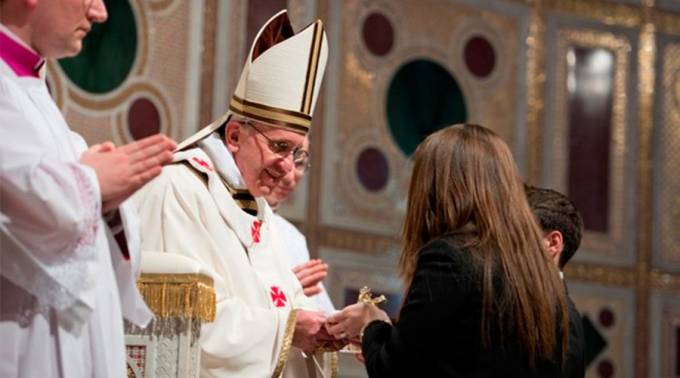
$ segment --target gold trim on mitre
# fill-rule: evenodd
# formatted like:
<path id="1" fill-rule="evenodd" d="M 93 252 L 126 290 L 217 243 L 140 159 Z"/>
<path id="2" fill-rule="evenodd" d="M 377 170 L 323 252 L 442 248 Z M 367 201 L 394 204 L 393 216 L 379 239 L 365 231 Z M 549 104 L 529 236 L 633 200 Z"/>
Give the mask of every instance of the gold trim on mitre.
<path id="1" fill-rule="evenodd" d="M 324 31 L 323 23 L 318 19 L 314 24 L 313 36 L 311 45 L 306 77 L 305 88 L 301 109 L 303 113 L 311 114 L 314 90 L 314 86 L 316 82 L 316 78 L 320 57 Z"/>
<path id="2" fill-rule="evenodd" d="M 282 128 L 301 134 L 307 134 L 311 125 L 311 116 L 303 113 L 272 107 L 245 100 L 235 95 L 231 99 L 229 110 L 236 114 L 263 122 L 275 127 Z"/>
<path id="3" fill-rule="evenodd" d="M 209 135 L 225 123 L 233 113 L 265 123 L 271 126 L 305 135 L 309 132 L 313 113 L 328 60 L 328 43 L 322 20 L 314 21 L 298 33 L 294 33 L 286 10 L 282 10 L 270 18 L 258 32 L 253 42 L 235 89 L 230 100 L 229 109 L 222 117 L 179 144 L 176 151 L 183 150 Z"/>
<path id="4" fill-rule="evenodd" d="M 326 67 L 328 54 L 328 44 L 322 21 L 316 20 L 297 33 L 293 33 L 292 27 L 286 11 L 282 10 L 269 19 L 258 32 L 254 40 L 230 103 L 230 111 L 281 128 L 301 134 L 307 134 L 311 126 L 311 121 L 321 82 Z"/>
<path id="5" fill-rule="evenodd" d="M 290 313 L 286 323 L 285 334 L 284 332 L 283 343 L 275 369 L 272 375 L 272 378 L 278 378 L 283 371 L 291 347 L 294 334 L 295 327 L 297 314 L 297 309 L 293 309 Z"/>

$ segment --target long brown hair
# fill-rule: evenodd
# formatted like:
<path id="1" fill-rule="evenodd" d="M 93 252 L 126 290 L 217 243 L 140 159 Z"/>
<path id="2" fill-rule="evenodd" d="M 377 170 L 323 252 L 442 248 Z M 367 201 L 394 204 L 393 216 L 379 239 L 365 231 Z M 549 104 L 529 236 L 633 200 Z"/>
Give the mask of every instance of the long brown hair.
<path id="1" fill-rule="evenodd" d="M 419 252 L 425 243 L 446 234 L 474 229 L 473 237 L 464 242 L 463 249 L 472 253 L 481 261 L 483 274 L 482 291 L 482 317 L 481 338 L 483 347 L 491 343 L 490 326 L 504 322 L 515 330 L 519 346 L 527 352 L 529 365 L 534 366 L 538 359 L 552 359 L 555 355 L 558 338 L 555 330 L 561 330 L 562 354 L 566 350 L 568 323 L 564 288 L 556 267 L 549 261 L 541 240 L 541 232 L 528 205 L 519 173 L 509 149 L 505 142 L 489 129 L 477 125 L 461 124 L 445 128 L 431 135 L 419 145 L 414 154 L 414 167 L 408 197 L 408 205 L 402 234 L 404 245 L 400 261 L 401 274 L 408 289 L 412 281 Z M 494 293 L 493 276 L 494 269 L 502 275 L 504 286 L 500 293 Z M 507 304 L 503 309 L 494 308 L 496 302 Z"/>

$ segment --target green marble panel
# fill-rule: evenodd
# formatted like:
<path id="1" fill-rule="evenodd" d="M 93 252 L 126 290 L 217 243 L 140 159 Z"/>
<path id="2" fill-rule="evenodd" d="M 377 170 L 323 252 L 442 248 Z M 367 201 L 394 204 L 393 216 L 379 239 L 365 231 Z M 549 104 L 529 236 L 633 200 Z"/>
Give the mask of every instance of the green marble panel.
<path id="1" fill-rule="evenodd" d="M 108 20 L 102 24 L 95 24 L 90 32 L 83 42 L 83 48 L 80 54 L 75 57 L 58 60 L 60 65 L 70 80 L 81 89 L 91 93 L 102 94 L 112 91 L 122 84 L 130 73 L 136 56 L 138 39 L 135 15 L 128 0 L 106 0 L 105 2 L 109 15 Z"/>
<path id="2" fill-rule="evenodd" d="M 467 118 L 467 110 L 462 91 L 455 79 L 444 67 L 430 60 L 418 59 L 403 64 L 397 71 L 390 83 L 387 94 L 386 112 L 389 128 L 394 139 L 401 150 L 406 156 L 410 156 L 421 141 L 432 133 L 448 125 L 465 122 Z"/>

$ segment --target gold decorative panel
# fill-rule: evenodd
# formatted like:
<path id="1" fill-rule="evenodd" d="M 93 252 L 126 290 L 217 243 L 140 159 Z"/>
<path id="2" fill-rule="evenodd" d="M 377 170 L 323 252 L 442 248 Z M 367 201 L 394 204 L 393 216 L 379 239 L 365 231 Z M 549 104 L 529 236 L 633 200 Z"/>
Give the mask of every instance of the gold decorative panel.
<path id="1" fill-rule="evenodd" d="M 657 106 L 657 117 L 655 145 L 654 178 L 655 200 L 654 231 L 654 259 L 656 267 L 680 272 L 680 177 L 677 172 L 680 165 L 680 40 L 676 39 L 659 46 L 659 57 L 661 61 L 661 67 L 657 81 L 657 92 L 655 98 Z"/>
<path id="2" fill-rule="evenodd" d="M 565 266 L 564 273 L 568 280 L 591 282 L 612 286 L 629 287 L 633 287 L 635 280 L 635 276 L 634 271 L 624 268 L 607 267 L 599 265 L 593 265 L 574 262 L 571 262 Z"/>
<path id="3" fill-rule="evenodd" d="M 625 229 L 626 204 L 624 200 L 627 188 L 625 180 L 627 172 L 626 167 L 626 154 L 629 149 L 626 135 L 629 118 L 629 97 L 627 83 L 631 68 L 630 57 L 632 51 L 630 43 L 626 37 L 612 33 L 598 30 L 565 28 L 557 31 L 556 50 L 556 63 L 552 94 L 554 113 L 546 115 L 546 123 L 553 126 L 552 138 L 546 142 L 549 146 L 546 150 L 550 153 L 550 166 L 543 168 L 552 172 L 550 186 L 563 193 L 568 193 L 567 186 L 569 157 L 568 94 L 570 85 L 567 66 L 570 58 L 569 50 L 572 46 L 591 48 L 602 48 L 614 55 L 613 96 L 610 142 L 609 167 L 608 213 L 606 216 L 609 226 L 606 232 L 595 232 L 586 230 L 578 258 L 587 258 L 591 261 L 611 261 L 611 257 L 617 257 L 619 261 L 626 257 L 632 263 L 630 256 L 623 255 L 630 250 L 624 239 Z"/>
<path id="4" fill-rule="evenodd" d="M 680 352 L 680 295 L 663 292 L 655 292 L 652 296 L 651 300 L 650 335 L 650 359 L 652 363 L 650 364 L 649 377 L 677 377 L 680 370 L 680 361 L 677 357 Z"/>

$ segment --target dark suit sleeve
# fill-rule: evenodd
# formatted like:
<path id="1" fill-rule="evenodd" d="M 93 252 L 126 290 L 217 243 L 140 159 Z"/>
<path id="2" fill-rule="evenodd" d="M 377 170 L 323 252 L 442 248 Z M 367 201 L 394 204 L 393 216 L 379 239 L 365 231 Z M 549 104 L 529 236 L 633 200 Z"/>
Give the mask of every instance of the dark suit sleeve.
<path id="1" fill-rule="evenodd" d="M 462 253 L 443 241 L 439 241 L 430 244 L 421 252 L 413 281 L 406 295 L 404 305 L 401 310 L 398 323 L 394 326 L 377 320 L 367 326 L 364 332 L 362 348 L 369 377 L 394 377 L 407 376 L 426 371 L 428 362 L 436 360 L 435 355 L 443 350 L 445 345 L 450 343 L 456 316 L 466 304 L 466 283 L 461 279 L 462 273 L 461 261 L 454 255 Z"/>
<path id="2" fill-rule="evenodd" d="M 569 322 L 568 349 L 566 355 L 566 359 L 563 370 L 563 376 L 566 378 L 583 378 L 585 375 L 585 339 L 581 316 L 572 300 L 567 296 Z"/>

